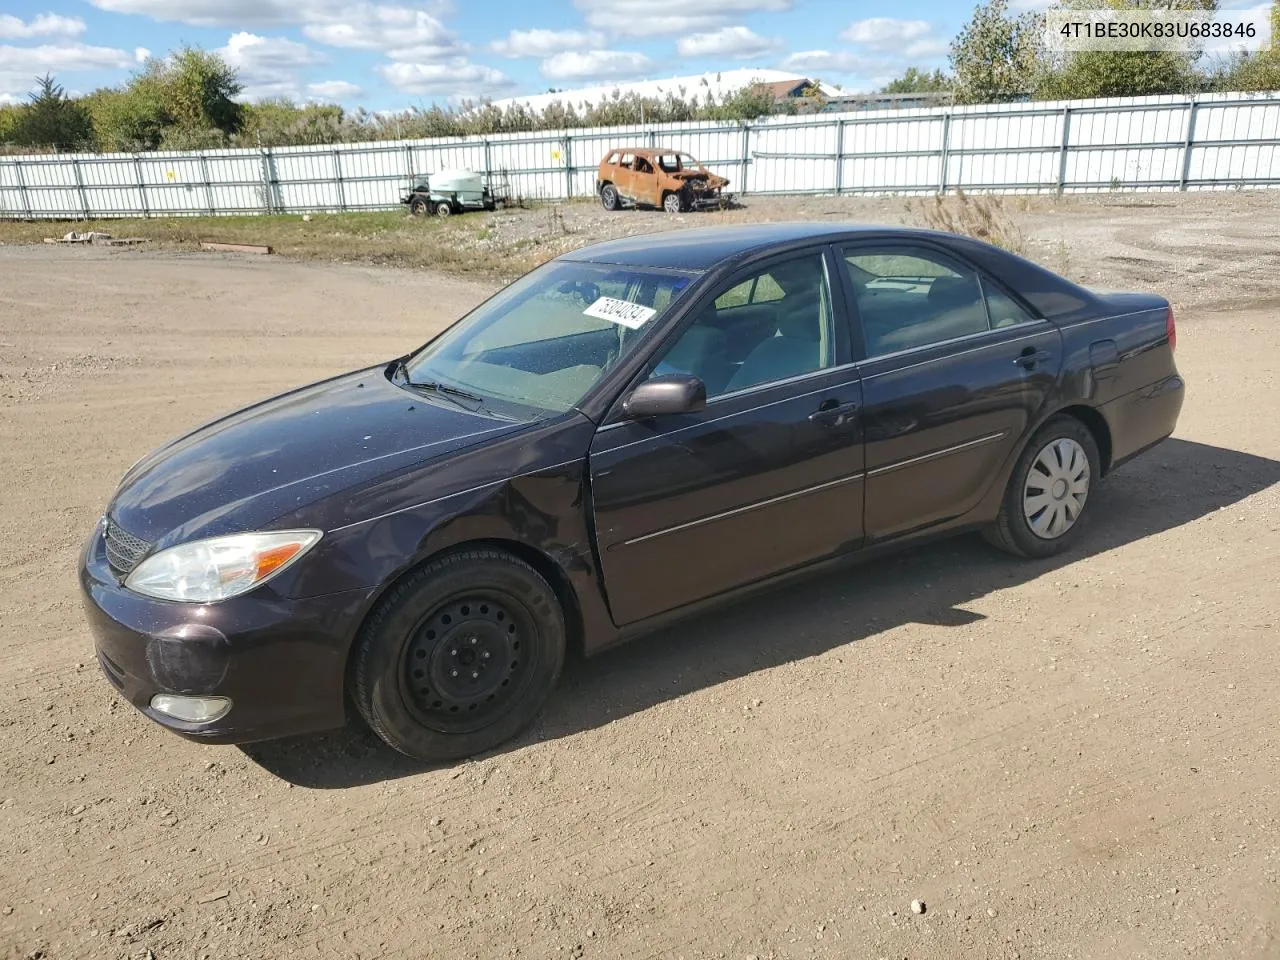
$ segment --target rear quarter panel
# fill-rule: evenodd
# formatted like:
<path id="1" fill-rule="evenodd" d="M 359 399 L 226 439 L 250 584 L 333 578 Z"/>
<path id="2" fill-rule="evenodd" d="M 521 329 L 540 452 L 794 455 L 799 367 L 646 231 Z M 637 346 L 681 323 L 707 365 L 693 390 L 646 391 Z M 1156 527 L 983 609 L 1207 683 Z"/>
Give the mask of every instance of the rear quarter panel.
<path id="1" fill-rule="evenodd" d="M 1112 466 L 1168 436 L 1173 430 L 1182 405 L 1183 383 L 1177 371 L 1166 325 L 1169 306 L 1165 299 L 1149 294 L 1100 294 L 1100 316 L 1062 324 L 1068 392 L 1103 414 L 1111 433 L 1111 460 Z"/>

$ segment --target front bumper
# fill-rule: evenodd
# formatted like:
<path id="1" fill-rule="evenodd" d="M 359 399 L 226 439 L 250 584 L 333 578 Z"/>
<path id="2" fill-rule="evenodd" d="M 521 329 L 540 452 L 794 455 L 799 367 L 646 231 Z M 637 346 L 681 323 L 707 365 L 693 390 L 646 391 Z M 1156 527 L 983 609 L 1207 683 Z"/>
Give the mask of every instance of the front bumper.
<path id="1" fill-rule="evenodd" d="M 249 742 L 340 727 L 344 722 L 344 677 L 348 649 L 373 593 L 372 588 L 304 599 L 285 598 L 274 592 L 270 583 L 243 596 L 208 604 L 179 603 L 150 599 L 125 589 L 107 563 L 101 525 L 87 542 L 78 573 L 84 608 L 93 635 L 99 664 L 108 681 L 133 705 L 152 720 L 185 737 L 207 743 Z M 227 715 L 207 723 L 188 723 L 153 710 L 150 699 L 158 693 L 229 697 L 233 703 Z"/>

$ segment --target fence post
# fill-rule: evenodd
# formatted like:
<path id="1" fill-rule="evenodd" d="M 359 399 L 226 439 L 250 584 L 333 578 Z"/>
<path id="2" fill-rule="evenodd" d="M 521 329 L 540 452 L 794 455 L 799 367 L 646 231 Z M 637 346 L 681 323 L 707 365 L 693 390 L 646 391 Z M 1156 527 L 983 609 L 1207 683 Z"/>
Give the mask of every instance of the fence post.
<path id="1" fill-rule="evenodd" d="M 843 183 L 843 170 L 845 127 L 847 122 L 843 119 L 838 119 L 836 123 L 837 130 L 836 143 L 835 193 L 838 197 L 842 193 Z"/>
<path id="2" fill-rule="evenodd" d="M 566 187 L 565 196 L 566 200 L 571 199 L 573 195 L 573 169 L 571 148 L 572 138 L 570 135 L 566 134 L 563 139 L 563 145 L 565 168 Z"/>
<path id="3" fill-rule="evenodd" d="M 201 174 L 204 184 L 206 205 L 209 215 L 215 215 L 216 211 L 207 155 L 202 152 L 199 156 Z"/>
<path id="4" fill-rule="evenodd" d="M 1070 132 L 1071 110 L 1069 106 L 1064 106 L 1062 114 L 1062 132 L 1057 183 L 1057 193 L 1063 194 L 1065 187 L 1070 144 L 1069 142 Z"/>
<path id="5" fill-rule="evenodd" d="M 269 148 L 260 146 L 260 156 L 262 177 L 264 212 L 269 215 L 273 212 L 271 177 L 269 165 Z"/>
<path id="6" fill-rule="evenodd" d="M 331 151 L 333 159 L 335 183 L 339 202 L 339 208 L 340 212 L 346 212 L 347 208 L 345 193 L 345 189 L 342 177 L 340 151 L 336 148 Z"/>
<path id="7" fill-rule="evenodd" d="M 947 188 L 948 176 L 950 131 L 952 118 L 952 114 L 948 112 L 943 117 L 942 140 L 940 154 L 940 168 L 939 195 L 945 196 Z"/>
<path id="8" fill-rule="evenodd" d="M 89 220 L 89 208 L 78 157 L 72 155 L 72 166 L 82 211 L 82 219 Z"/>
<path id="9" fill-rule="evenodd" d="M 751 127 L 748 123 L 744 122 L 742 126 L 741 171 L 741 188 L 738 195 L 746 195 L 747 191 L 748 172 L 750 155 L 749 150 L 749 143 Z"/>
<path id="10" fill-rule="evenodd" d="M 139 155 L 136 152 L 133 157 L 133 162 L 135 177 L 135 183 L 138 190 L 140 205 L 144 218 L 149 218 L 150 214 L 146 191 L 146 187 L 142 172 L 141 164 Z"/>
<path id="11" fill-rule="evenodd" d="M 486 180 L 492 180 L 491 144 L 487 137 L 483 140 L 484 158 L 484 163 Z"/>
<path id="12" fill-rule="evenodd" d="M 1189 176 L 1192 150 L 1194 146 L 1194 130 L 1195 118 L 1198 104 L 1194 96 L 1188 103 L 1186 126 L 1183 148 L 1179 189 L 1186 192 Z"/>
<path id="13" fill-rule="evenodd" d="M 20 198 L 24 212 L 25 219 L 32 220 L 32 210 L 30 202 L 30 198 L 23 169 L 24 165 L 18 158 L 13 161 L 18 185 Z"/>

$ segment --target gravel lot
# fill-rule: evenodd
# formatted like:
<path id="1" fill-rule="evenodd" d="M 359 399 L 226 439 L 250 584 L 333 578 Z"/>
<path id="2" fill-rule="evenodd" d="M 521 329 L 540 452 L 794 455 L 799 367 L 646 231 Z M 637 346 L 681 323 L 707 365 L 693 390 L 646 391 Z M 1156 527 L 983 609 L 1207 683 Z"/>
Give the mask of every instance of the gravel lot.
<path id="1" fill-rule="evenodd" d="M 1280 193 L 1030 200 L 1018 213 L 1036 257 L 1096 286 L 1157 288 L 1179 306 L 1179 364 L 1190 390 L 1177 436 L 1104 482 L 1083 545 L 1055 562 L 1014 561 L 967 537 L 803 584 L 660 633 L 587 663 L 572 663 L 549 712 L 510 748 L 452 768 L 422 770 L 356 731 L 242 749 L 191 745 L 143 721 L 99 677 L 73 582 L 77 551 L 123 471 L 149 448 L 207 418 L 290 386 L 401 353 L 489 293 L 492 286 L 411 271 L 266 259 L 15 246 L 0 247 L 0 683 L 0 958 L 466 957 L 1206 958 L 1280 955 L 1280 405 L 1277 401 Z M 729 217 L 902 220 L 902 201 L 765 200 Z M 693 225 L 715 219 L 627 213 L 602 227 L 596 210 L 565 207 L 570 236 Z"/>

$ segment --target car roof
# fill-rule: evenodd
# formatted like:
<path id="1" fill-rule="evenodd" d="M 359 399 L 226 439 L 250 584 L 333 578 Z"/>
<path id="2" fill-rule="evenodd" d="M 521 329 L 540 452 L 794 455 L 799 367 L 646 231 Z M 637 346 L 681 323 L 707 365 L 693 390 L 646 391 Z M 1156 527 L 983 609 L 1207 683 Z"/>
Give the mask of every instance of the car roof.
<path id="1" fill-rule="evenodd" d="M 629 147 L 618 147 L 610 149 L 606 154 L 606 158 L 615 153 L 650 157 L 651 156 L 678 154 L 684 156 L 693 156 L 686 151 L 673 148 Z"/>
<path id="2" fill-rule="evenodd" d="M 808 241 L 821 242 L 863 234 L 888 237 L 937 236 L 934 232 L 878 225 L 801 222 L 783 222 L 667 231 L 635 236 L 594 244 L 563 255 L 560 259 L 586 262 L 705 271 L 725 261 L 769 249 Z"/>

